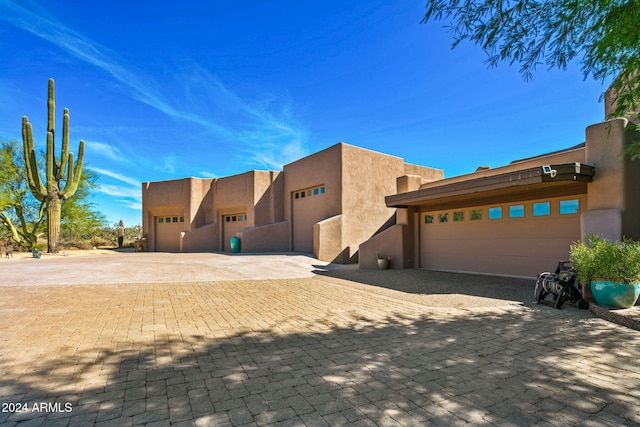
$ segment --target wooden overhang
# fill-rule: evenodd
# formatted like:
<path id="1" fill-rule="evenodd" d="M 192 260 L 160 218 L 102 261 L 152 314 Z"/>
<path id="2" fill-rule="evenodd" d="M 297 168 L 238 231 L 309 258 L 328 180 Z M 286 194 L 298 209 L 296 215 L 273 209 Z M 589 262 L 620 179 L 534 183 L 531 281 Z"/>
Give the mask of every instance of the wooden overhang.
<path id="1" fill-rule="evenodd" d="M 587 183 L 591 182 L 595 172 L 594 166 L 574 162 L 540 166 L 467 180 L 448 183 L 444 181 L 430 183 L 427 187 L 417 190 L 385 197 L 386 207 L 404 208 L 412 206 L 417 207 L 419 211 L 449 209 L 519 201 L 586 194 L 587 190 Z"/>

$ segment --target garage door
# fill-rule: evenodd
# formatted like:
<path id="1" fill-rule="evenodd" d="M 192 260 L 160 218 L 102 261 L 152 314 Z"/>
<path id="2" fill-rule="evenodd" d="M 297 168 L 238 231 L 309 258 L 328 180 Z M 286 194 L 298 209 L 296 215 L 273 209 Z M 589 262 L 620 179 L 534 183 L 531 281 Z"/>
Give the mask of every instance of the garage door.
<path id="1" fill-rule="evenodd" d="M 247 227 L 247 213 L 238 213 L 236 214 L 231 214 L 223 216 L 223 250 L 226 252 L 231 252 L 230 239 L 236 235 L 240 231 Z"/>
<path id="2" fill-rule="evenodd" d="M 543 271 L 554 270 L 559 260 L 568 260 L 570 244 L 580 239 L 580 210 L 587 200 L 583 197 L 575 197 L 534 200 L 517 203 L 489 205 L 465 208 L 420 213 L 420 268 L 512 275 L 533 277 Z"/>
<path id="3" fill-rule="evenodd" d="M 169 252 L 180 252 L 180 234 L 184 229 L 184 216 L 171 215 L 169 216 L 155 217 L 156 234 L 155 232 L 156 240 L 156 251 Z"/>
<path id="4" fill-rule="evenodd" d="M 315 186 L 315 187 L 299 190 L 292 193 L 292 209 L 293 213 L 292 217 L 293 229 L 293 251 L 309 253 L 313 253 L 313 225 L 330 216 L 326 202 L 324 185 Z"/>

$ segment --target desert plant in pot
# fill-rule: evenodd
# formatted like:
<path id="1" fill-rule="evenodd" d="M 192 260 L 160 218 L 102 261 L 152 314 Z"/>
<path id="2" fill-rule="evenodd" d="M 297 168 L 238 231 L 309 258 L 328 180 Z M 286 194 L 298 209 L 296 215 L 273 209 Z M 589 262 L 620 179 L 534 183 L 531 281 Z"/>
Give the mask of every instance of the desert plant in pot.
<path id="1" fill-rule="evenodd" d="M 385 270 L 390 268 L 390 265 L 391 257 L 389 256 L 386 257 L 379 254 L 378 253 L 377 258 L 378 269 Z"/>
<path id="2" fill-rule="evenodd" d="M 570 249 L 570 259 L 578 280 L 585 284 L 589 283 L 592 294 L 599 305 L 615 308 L 630 308 L 635 304 L 640 294 L 640 243 L 626 239 L 622 241 L 611 241 L 595 235 L 589 235 L 585 241 L 573 244 Z"/>

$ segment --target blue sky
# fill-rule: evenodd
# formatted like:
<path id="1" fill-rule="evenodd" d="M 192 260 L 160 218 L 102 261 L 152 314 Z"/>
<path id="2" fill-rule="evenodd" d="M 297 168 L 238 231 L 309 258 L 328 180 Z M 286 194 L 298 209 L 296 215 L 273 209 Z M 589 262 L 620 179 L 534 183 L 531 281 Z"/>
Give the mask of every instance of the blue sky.
<path id="1" fill-rule="evenodd" d="M 531 82 L 524 82 L 516 67 L 487 68 L 483 51 L 472 44 L 463 44 L 451 51 L 451 39 L 442 22 L 419 24 L 424 12 L 424 1 L 277 1 L 219 0 L 179 2 L 145 1 L 0 1 L 0 52 L 4 60 L 0 72 L 0 138 L 21 140 L 21 117 L 26 114 L 32 122 L 37 145 L 45 146 L 47 79 L 53 77 L 56 83 L 57 127 L 61 127 L 62 108 L 70 108 L 72 149 L 76 150 L 79 139 L 86 140 L 85 162 L 101 176 L 93 201 L 112 224 L 122 218 L 127 226 L 141 223 L 141 182 L 189 177 L 220 177 L 257 169 L 281 170 L 282 165 L 341 141 L 405 158 L 407 162 L 442 168 L 448 177 L 471 172 L 481 165 L 499 166 L 517 159 L 568 147 L 583 142 L 585 127 L 603 120 L 603 106 L 600 97 L 606 86 L 583 78 L 577 63 L 565 71 L 540 68 Z"/>

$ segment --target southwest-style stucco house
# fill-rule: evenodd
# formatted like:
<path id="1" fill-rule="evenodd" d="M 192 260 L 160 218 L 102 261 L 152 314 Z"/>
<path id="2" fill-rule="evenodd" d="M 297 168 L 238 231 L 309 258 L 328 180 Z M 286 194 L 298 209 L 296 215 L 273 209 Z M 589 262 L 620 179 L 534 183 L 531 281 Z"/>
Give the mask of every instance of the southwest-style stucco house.
<path id="1" fill-rule="evenodd" d="M 640 162 L 621 157 L 622 148 L 638 134 L 625 118 L 619 118 L 588 126 L 584 143 L 556 152 L 514 161 L 499 168 L 480 168 L 474 173 L 445 179 L 442 170 L 405 163 L 401 158 L 341 143 L 284 166 L 283 171 L 257 171 L 216 179 L 189 178 L 143 184 L 143 231 L 147 237 L 148 249 L 154 251 L 230 251 L 230 237 L 240 237 L 242 252 L 296 252 L 311 253 L 320 260 L 340 263 L 359 262 L 361 268 L 376 268 L 378 254 L 392 257 L 392 268 L 420 268 L 532 277 L 543 271 L 553 269 L 559 260 L 568 259 L 570 243 L 583 239 L 588 233 L 599 233 L 611 239 L 631 238 L 640 239 Z"/>
<path id="2" fill-rule="evenodd" d="M 340 143 L 284 166 L 283 171 L 251 171 L 238 175 L 214 179 L 190 178 L 168 181 L 143 183 L 143 231 L 147 237 L 147 250 L 182 252 L 209 251 L 230 251 L 230 238 L 236 236 L 240 238 L 242 252 L 261 252 L 288 251 L 312 253 L 320 260 L 344 263 L 357 261 L 356 255 L 360 244 L 374 235 L 383 227 L 394 222 L 395 208 L 386 207 L 384 200 L 385 196 L 396 192 L 396 180 L 403 175 L 418 176 L 422 183 L 442 179 L 443 171 L 431 168 L 408 164 L 400 158 Z"/>

